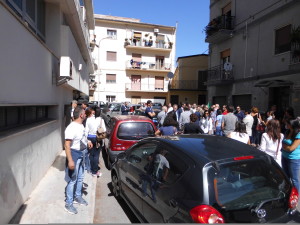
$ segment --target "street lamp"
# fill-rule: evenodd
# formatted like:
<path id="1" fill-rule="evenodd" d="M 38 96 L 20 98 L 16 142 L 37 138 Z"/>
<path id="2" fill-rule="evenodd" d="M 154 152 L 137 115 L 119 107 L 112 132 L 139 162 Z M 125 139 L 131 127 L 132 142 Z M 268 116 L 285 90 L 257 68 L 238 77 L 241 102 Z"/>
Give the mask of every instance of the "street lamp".
<path id="1" fill-rule="evenodd" d="M 98 48 L 98 77 L 99 75 L 98 79 L 100 85 L 100 77 L 101 73 L 100 62 L 100 45 L 103 40 L 108 39 L 112 39 L 112 36 L 108 36 L 106 37 L 105 37 L 99 40 L 98 45 L 96 45 Z M 98 91 L 98 101 L 100 101 L 100 91 Z"/>

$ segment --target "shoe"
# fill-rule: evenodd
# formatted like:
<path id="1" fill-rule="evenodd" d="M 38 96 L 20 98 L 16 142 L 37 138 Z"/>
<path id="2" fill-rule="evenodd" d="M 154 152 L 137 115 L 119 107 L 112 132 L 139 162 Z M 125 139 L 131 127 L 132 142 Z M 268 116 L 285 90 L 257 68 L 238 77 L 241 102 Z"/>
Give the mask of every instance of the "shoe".
<path id="1" fill-rule="evenodd" d="M 88 187 L 88 184 L 84 183 L 83 182 L 83 187 L 86 188 Z"/>
<path id="2" fill-rule="evenodd" d="M 65 207 L 65 211 L 66 211 L 71 214 L 77 214 L 78 213 L 77 210 L 73 205 L 74 204 L 68 205 L 66 203 Z"/>
<path id="3" fill-rule="evenodd" d="M 87 200 L 85 200 L 80 196 L 78 197 L 76 197 L 73 202 L 73 203 L 81 205 L 83 205 L 87 206 L 89 204 L 85 201 Z"/>

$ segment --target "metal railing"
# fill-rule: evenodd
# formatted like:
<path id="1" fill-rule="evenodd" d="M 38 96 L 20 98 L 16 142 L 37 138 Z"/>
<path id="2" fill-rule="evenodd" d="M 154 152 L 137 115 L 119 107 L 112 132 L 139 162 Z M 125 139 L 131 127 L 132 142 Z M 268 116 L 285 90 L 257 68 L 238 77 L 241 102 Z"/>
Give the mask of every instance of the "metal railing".
<path id="1" fill-rule="evenodd" d="M 125 47 L 128 46 L 146 47 L 148 48 L 165 49 L 172 49 L 173 43 L 171 42 L 167 42 L 165 43 L 161 42 L 157 42 L 151 41 L 153 42 L 147 42 L 139 40 L 134 40 L 136 41 L 130 40 L 128 40 L 124 42 Z"/>
<path id="2" fill-rule="evenodd" d="M 171 69 L 171 65 L 170 63 L 166 63 L 148 62 L 140 61 L 128 60 L 126 63 L 126 68 L 129 69 L 134 69 L 151 70 L 169 70 Z"/>
<path id="3" fill-rule="evenodd" d="M 205 28 L 206 35 L 207 37 L 210 36 L 215 33 L 222 29 L 229 30 L 233 30 L 234 28 L 235 21 L 235 17 L 233 16 L 222 15 L 215 18 L 211 21 L 209 23 Z"/>
<path id="4" fill-rule="evenodd" d="M 166 91 L 167 89 L 166 85 L 164 83 L 164 87 L 159 87 L 154 84 L 135 83 L 125 83 L 125 90 L 128 91 L 139 91 L 148 92 L 150 91 L 155 92 L 159 92 Z"/>
<path id="5" fill-rule="evenodd" d="M 300 63 L 300 43 L 292 43 L 291 46 L 290 64 L 293 64 Z"/>
<path id="6" fill-rule="evenodd" d="M 223 65 L 221 65 L 213 67 L 208 70 L 208 75 L 207 80 L 208 82 L 213 81 L 226 81 L 233 80 L 234 78 L 233 74 L 233 70 L 229 71 L 225 71 Z"/>

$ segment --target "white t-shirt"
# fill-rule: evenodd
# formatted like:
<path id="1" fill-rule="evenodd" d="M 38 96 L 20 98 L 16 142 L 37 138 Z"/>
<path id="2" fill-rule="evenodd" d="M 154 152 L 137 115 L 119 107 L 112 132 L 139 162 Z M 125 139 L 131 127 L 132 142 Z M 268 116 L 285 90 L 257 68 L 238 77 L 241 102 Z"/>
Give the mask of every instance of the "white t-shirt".
<path id="1" fill-rule="evenodd" d="M 85 130 L 86 136 L 89 134 L 92 135 L 96 135 L 97 130 L 100 125 L 101 119 L 102 121 L 101 125 L 105 132 L 106 130 L 106 128 L 104 120 L 100 117 L 95 118 L 94 116 L 87 118 Z"/>
<path id="2" fill-rule="evenodd" d="M 65 140 L 72 140 L 71 147 L 71 149 L 80 150 L 86 149 L 87 147 L 87 138 L 85 134 L 85 129 L 83 125 L 76 122 L 71 122 L 67 127 L 65 131 Z"/>
<path id="3" fill-rule="evenodd" d="M 243 120 L 244 124 L 245 122 L 247 134 L 250 136 L 252 136 L 252 126 L 254 121 L 253 117 L 249 114 L 250 115 L 246 115 L 246 116 Z"/>
<path id="4" fill-rule="evenodd" d="M 279 147 L 278 144 L 278 140 L 274 142 L 269 136 L 267 133 L 263 133 L 261 140 L 261 143 L 259 149 L 264 152 L 273 157 L 277 163 L 281 166 L 281 153 L 282 143 L 284 136 L 282 133 L 280 134 Z M 277 146 L 278 148 L 277 157 L 276 156 Z"/>
<path id="5" fill-rule="evenodd" d="M 233 132 L 230 133 L 230 138 L 232 138 L 233 139 L 241 142 L 247 144 L 249 140 L 249 135 L 245 133 Z"/>

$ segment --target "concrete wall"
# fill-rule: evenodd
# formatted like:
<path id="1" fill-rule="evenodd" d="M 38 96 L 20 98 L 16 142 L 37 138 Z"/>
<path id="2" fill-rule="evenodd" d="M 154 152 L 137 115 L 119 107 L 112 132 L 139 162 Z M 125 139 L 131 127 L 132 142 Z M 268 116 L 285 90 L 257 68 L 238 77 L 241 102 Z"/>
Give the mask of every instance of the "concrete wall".
<path id="1" fill-rule="evenodd" d="M 48 114 L 49 120 L 16 128 L 10 129 L 0 133 L 0 223 L 8 223 L 12 217 L 26 200 L 54 161 L 56 156 L 62 151 L 65 125 L 65 105 L 69 105 L 73 97 L 73 90 L 77 90 L 88 94 L 88 77 L 87 66 L 75 41 L 72 32 L 67 32 L 68 39 L 61 42 L 64 37 L 61 31 L 62 21 L 62 15 L 59 1 L 54 4 L 46 4 L 46 38 L 45 42 L 40 41 L 23 22 L 6 8 L 5 3 L 0 2 L 0 47 L 1 51 L 0 58 L 0 107 L 31 105 L 43 105 L 48 106 Z M 73 58 L 76 69 L 73 80 L 68 84 L 58 86 L 56 78 L 59 74 L 59 59 L 63 52 L 68 54 Z M 78 63 L 82 63 L 82 71 L 78 70 Z M 61 43 L 66 44 L 62 48 Z"/>

